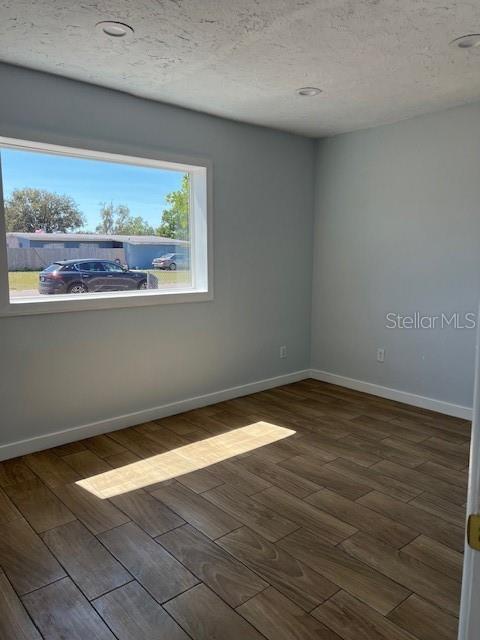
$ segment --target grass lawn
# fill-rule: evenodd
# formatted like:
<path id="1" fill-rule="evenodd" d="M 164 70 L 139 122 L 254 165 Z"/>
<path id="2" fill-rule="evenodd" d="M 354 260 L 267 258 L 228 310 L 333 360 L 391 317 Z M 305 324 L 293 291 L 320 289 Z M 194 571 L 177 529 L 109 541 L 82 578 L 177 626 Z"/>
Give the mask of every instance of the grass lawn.
<path id="1" fill-rule="evenodd" d="M 33 271 L 15 272 L 9 272 L 9 286 L 10 290 L 20 291 L 27 290 L 36 290 L 38 287 L 38 282 L 39 272 Z M 190 283 L 190 271 L 173 271 L 151 270 L 146 269 L 141 272 L 154 274 L 158 278 L 159 288 L 165 285 L 186 284 Z"/>
<path id="2" fill-rule="evenodd" d="M 10 290 L 25 290 L 36 289 L 38 286 L 38 272 L 30 271 L 25 272 L 9 272 L 9 286 Z"/>

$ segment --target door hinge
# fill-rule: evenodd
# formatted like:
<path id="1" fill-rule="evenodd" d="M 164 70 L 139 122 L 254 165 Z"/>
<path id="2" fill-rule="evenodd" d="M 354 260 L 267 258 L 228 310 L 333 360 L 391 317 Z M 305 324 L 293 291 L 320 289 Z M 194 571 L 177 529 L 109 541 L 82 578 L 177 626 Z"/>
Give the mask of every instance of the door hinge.
<path id="1" fill-rule="evenodd" d="M 469 546 L 475 550 L 480 551 L 480 514 L 471 514 L 468 519 L 467 530 L 467 538 Z"/>

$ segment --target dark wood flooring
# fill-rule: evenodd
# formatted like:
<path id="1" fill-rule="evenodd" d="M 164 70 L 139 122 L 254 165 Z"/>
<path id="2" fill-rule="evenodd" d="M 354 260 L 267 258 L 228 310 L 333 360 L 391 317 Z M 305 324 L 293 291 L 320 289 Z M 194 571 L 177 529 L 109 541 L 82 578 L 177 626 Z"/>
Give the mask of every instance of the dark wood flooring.
<path id="1" fill-rule="evenodd" d="M 452 640 L 456 639 L 461 577 L 470 425 L 465 421 L 307 379 L 297 383 L 0 463 L 0 640 L 113 640 L 262 640 Z M 198 457 L 198 469 L 187 466 Z"/>

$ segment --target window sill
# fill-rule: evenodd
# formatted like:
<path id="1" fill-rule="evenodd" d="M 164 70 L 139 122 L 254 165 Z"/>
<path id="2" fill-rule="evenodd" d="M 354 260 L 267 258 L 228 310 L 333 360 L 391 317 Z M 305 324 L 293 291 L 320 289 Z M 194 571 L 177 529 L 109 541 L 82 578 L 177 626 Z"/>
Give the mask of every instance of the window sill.
<path id="1" fill-rule="evenodd" d="M 4 309 L 0 310 L 0 317 L 10 317 L 32 315 L 84 311 L 152 306 L 167 304 L 209 301 L 213 299 L 213 291 L 187 288 L 164 291 L 145 291 L 141 293 L 136 292 L 94 293 L 82 295 L 77 294 L 24 298 L 17 301 L 11 301 Z"/>

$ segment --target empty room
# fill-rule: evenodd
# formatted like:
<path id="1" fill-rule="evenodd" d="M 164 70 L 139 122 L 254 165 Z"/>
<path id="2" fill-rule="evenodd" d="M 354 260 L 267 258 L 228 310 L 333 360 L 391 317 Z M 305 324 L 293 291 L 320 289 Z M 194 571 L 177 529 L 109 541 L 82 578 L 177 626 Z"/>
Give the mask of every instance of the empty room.
<path id="1" fill-rule="evenodd" d="M 98 0 L 0 0 L 0 640 L 479 640 L 480 636 L 480 47 L 480 4 L 463 0 Z"/>

